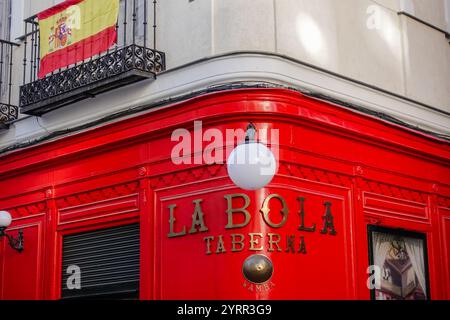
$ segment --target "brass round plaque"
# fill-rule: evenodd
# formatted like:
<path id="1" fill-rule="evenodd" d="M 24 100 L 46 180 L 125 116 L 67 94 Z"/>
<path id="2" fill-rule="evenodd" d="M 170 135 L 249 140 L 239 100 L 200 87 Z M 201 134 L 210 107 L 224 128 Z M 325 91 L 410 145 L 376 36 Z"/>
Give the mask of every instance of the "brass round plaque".
<path id="1" fill-rule="evenodd" d="M 268 281 L 272 277 L 273 271 L 273 265 L 271 260 L 267 257 L 263 255 L 259 254 L 254 255 L 250 256 L 244 261 L 243 268 L 243 273 L 245 278 L 249 281 L 253 283 L 260 284 Z"/>

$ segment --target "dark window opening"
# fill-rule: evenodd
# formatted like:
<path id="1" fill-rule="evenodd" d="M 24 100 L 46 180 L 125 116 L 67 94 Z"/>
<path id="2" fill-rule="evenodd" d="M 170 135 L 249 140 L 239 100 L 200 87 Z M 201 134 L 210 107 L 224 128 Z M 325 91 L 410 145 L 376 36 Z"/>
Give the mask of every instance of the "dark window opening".
<path id="1" fill-rule="evenodd" d="M 61 298 L 66 299 L 139 299 L 140 259 L 140 239 L 139 224 L 129 225 L 65 236 L 63 240 L 62 281 L 62 287 Z"/>

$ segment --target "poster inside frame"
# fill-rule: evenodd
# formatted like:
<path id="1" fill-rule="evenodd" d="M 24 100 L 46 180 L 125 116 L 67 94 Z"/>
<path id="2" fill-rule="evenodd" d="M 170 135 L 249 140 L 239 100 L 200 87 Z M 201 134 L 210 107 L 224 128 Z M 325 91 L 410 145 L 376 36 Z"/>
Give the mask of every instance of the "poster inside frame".
<path id="1" fill-rule="evenodd" d="M 373 286 L 371 286 L 371 298 L 374 300 L 430 300 L 427 242 L 426 234 L 398 229 L 393 229 L 384 227 L 369 225 L 368 228 L 369 252 L 369 264 L 373 269 Z"/>

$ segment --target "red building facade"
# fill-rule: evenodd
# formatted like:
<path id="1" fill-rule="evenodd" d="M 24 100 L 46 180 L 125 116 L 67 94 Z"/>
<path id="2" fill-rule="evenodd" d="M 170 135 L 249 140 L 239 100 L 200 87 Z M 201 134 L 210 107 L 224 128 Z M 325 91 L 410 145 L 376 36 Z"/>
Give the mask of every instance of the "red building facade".
<path id="1" fill-rule="evenodd" d="M 371 225 L 423 234 L 426 240 L 429 298 L 450 300 L 450 149 L 448 143 L 329 103 L 309 98 L 297 92 L 279 89 L 243 89 L 200 96 L 168 107 L 26 149 L 0 156 L 0 209 L 12 213 L 14 223 L 6 231 L 14 236 L 23 229 L 25 250 L 21 253 L 12 250 L 3 238 L 0 249 L 0 299 L 60 299 L 64 285 L 63 242 L 65 237 L 124 225 L 139 224 L 140 258 L 139 299 L 371 299 L 368 286 L 369 246 L 368 231 Z M 194 121 L 203 121 L 204 128 L 216 128 L 223 132 L 227 129 L 244 128 L 252 121 L 257 128 L 278 129 L 280 134 L 278 173 L 269 185 L 257 191 L 244 191 L 235 186 L 228 176 L 226 164 L 175 165 L 171 159 L 173 131 L 182 127 L 192 131 Z M 273 263 L 273 273 L 269 280 L 261 284 L 252 283 L 242 274 L 245 259 L 255 254 L 265 255 Z"/>

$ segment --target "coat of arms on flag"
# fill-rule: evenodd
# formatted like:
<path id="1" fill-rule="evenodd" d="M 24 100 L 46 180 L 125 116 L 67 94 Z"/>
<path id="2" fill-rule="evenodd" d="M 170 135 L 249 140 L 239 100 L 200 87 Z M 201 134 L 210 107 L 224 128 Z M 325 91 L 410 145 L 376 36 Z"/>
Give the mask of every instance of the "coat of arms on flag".
<path id="1" fill-rule="evenodd" d="M 119 0 L 67 0 L 38 14 L 40 37 L 40 61 L 39 78 L 43 78 L 47 74 L 57 69 L 71 65 L 101 53 L 111 47 L 116 41 L 117 37 L 116 26 L 119 10 Z"/>
<path id="2" fill-rule="evenodd" d="M 49 42 L 49 50 L 52 51 L 60 49 L 65 47 L 71 44 L 72 29 L 67 16 L 63 16 L 57 20 L 55 26 L 51 27 L 50 35 L 48 40 Z"/>

